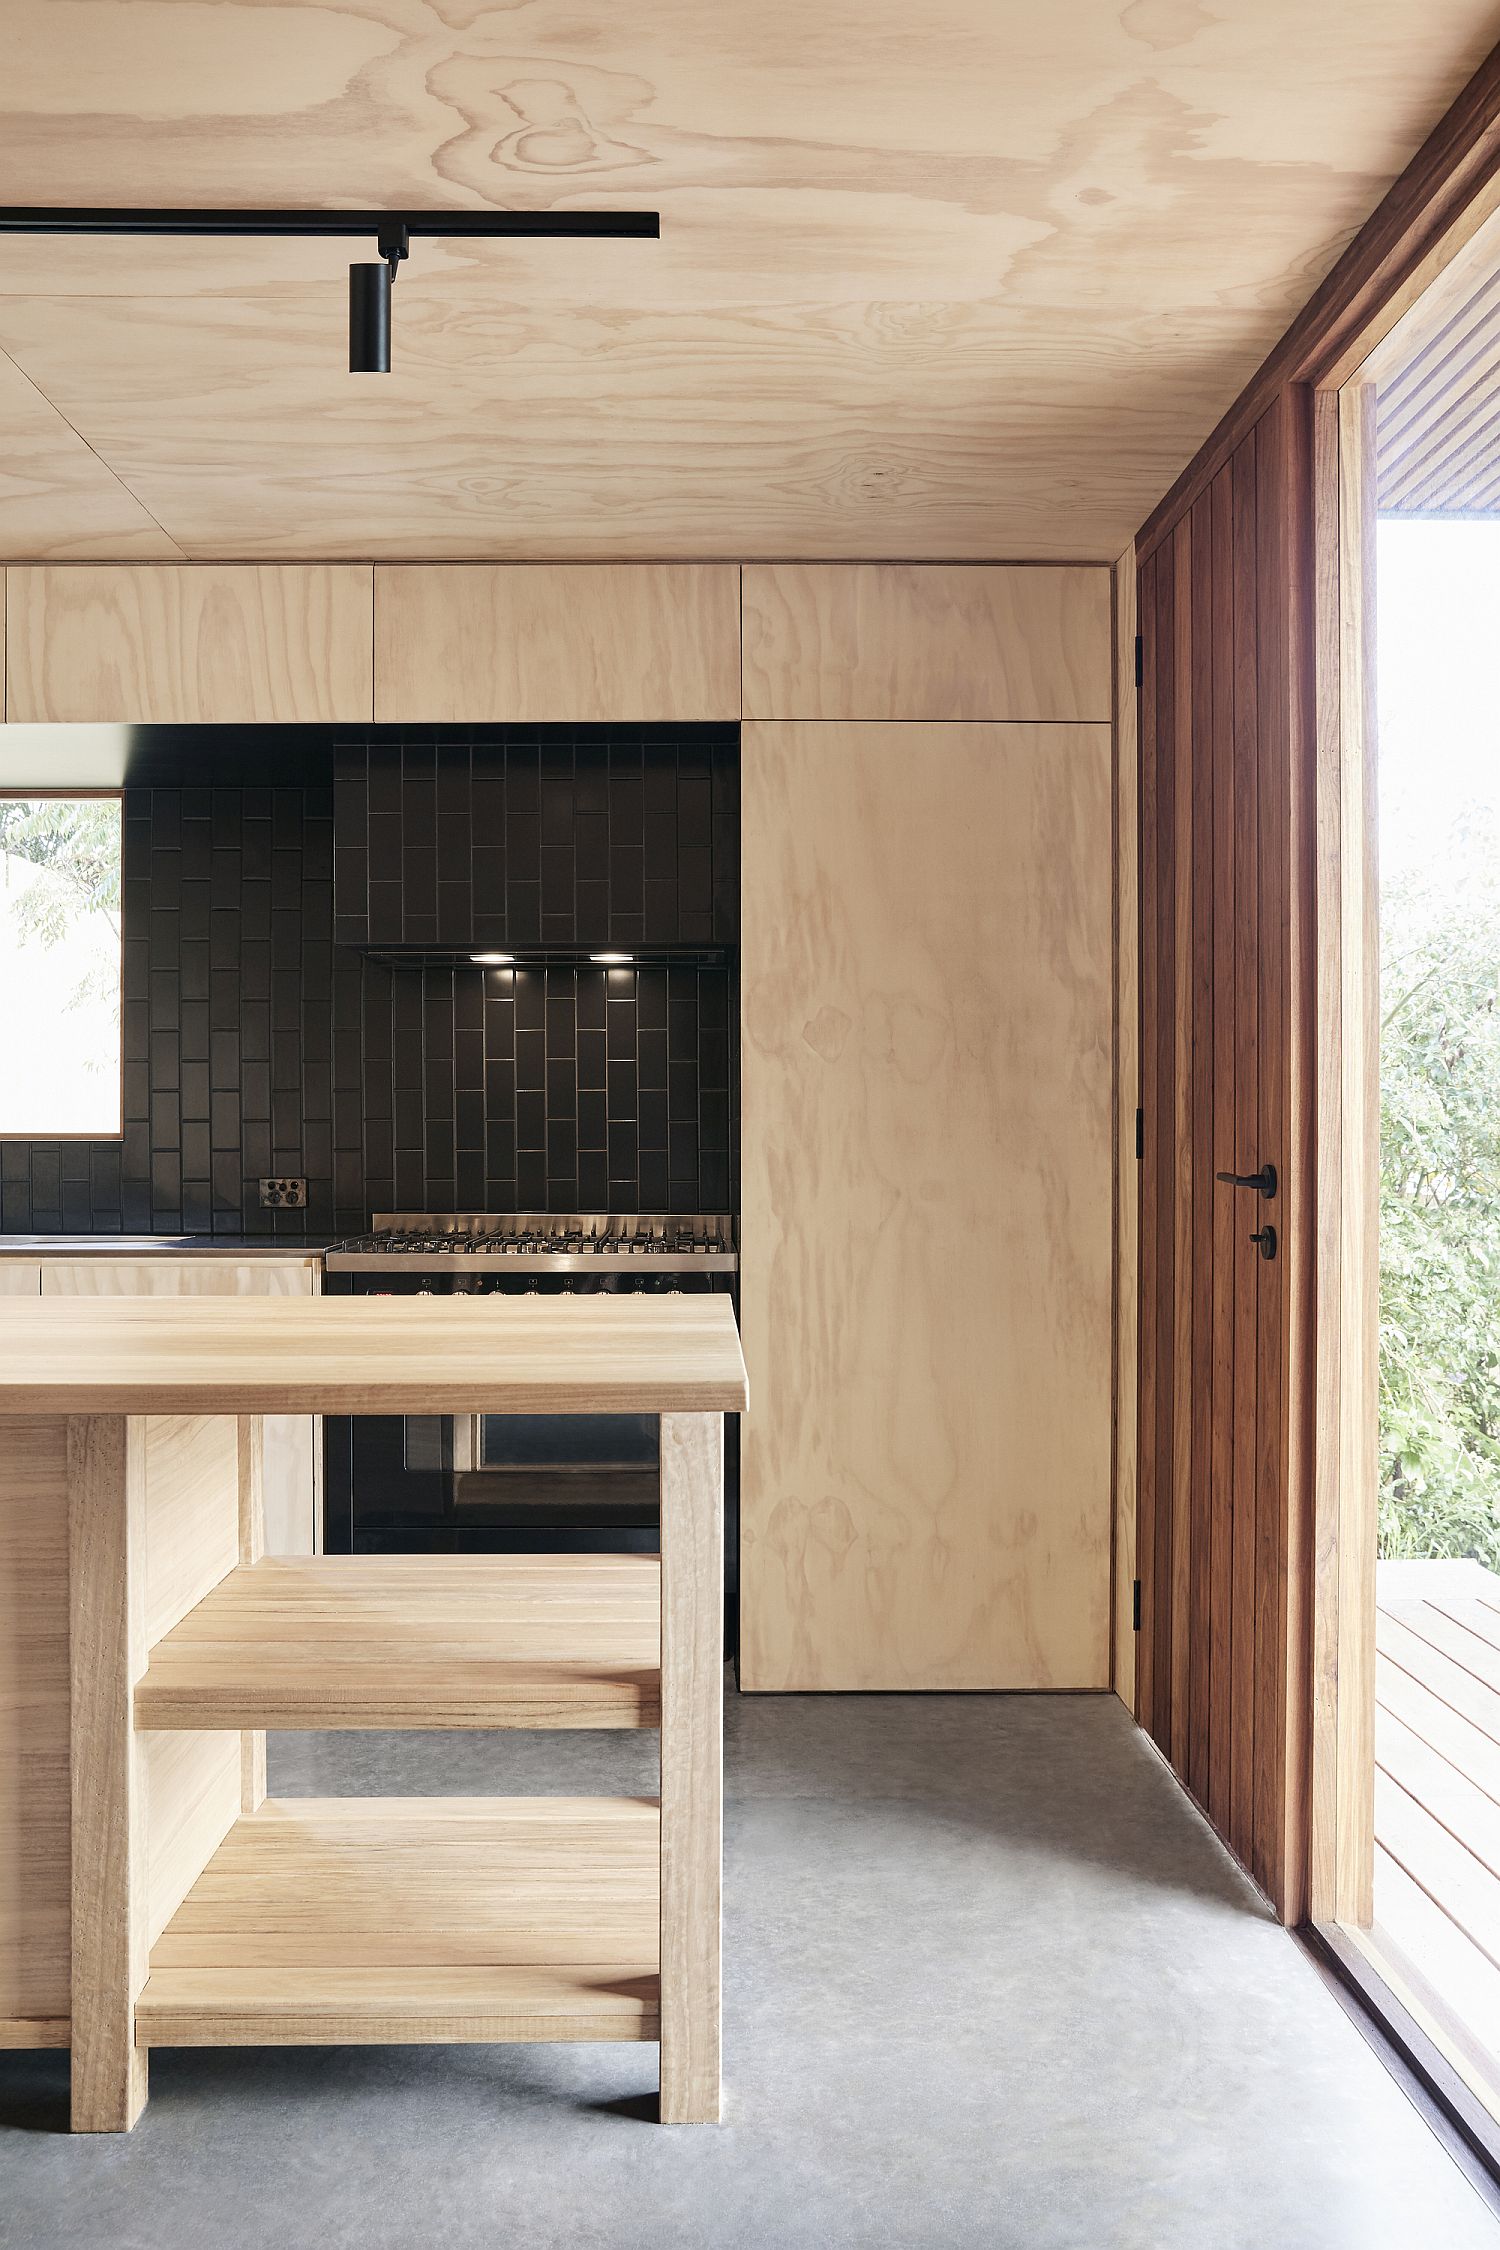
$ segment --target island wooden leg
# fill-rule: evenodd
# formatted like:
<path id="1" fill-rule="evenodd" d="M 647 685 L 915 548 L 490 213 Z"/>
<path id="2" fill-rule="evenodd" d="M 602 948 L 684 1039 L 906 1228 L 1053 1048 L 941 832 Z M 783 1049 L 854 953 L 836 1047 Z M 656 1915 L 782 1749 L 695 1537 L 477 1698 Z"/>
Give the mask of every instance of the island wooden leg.
<path id="1" fill-rule="evenodd" d="M 660 1423 L 661 1595 L 660 2116 L 663 2123 L 717 2123 L 721 2113 L 721 1957 L 723 1594 L 723 1418 L 719 1414 L 663 1415 Z"/>
<path id="2" fill-rule="evenodd" d="M 264 1419 L 258 1416 L 237 1419 L 238 1510 L 238 1560 L 243 1565 L 252 1565 L 263 1557 L 265 1534 L 264 1503 Z M 265 1731 L 246 1731 L 241 1734 L 241 1812 L 247 1814 L 257 1810 L 267 1795 L 266 1742 Z"/>
<path id="3" fill-rule="evenodd" d="M 145 1661 L 143 1550 L 145 1495 L 141 1424 L 119 1416 L 70 1418 L 68 1432 L 71 1728 L 71 2124 L 77 2132 L 118 2132 L 133 2126 L 147 2098 L 147 2056 L 135 2043 L 135 2004 L 148 1968 L 145 1775 L 133 1718 L 133 1688 Z"/>

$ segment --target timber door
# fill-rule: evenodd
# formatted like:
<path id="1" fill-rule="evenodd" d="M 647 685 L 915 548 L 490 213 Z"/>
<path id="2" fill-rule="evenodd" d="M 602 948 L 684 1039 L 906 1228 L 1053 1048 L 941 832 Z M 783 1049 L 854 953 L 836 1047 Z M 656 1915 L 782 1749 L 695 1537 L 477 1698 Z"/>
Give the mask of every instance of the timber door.
<path id="1" fill-rule="evenodd" d="M 1297 610 L 1305 462 L 1303 393 L 1287 392 L 1141 562 L 1141 1199 L 1137 1714 L 1223 1836 L 1289 1920 L 1301 1913 L 1302 1625 L 1290 1565 L 1299 1507 L 1289 1448 L 1288 1333 L 1301 1256 L 1295 1217 L 1306 1176 L 1291 1132 L 1299 1064 L 1289 1032 L 1289 991 L 1298 937 L 1298 812 L 1292 784 L 1302 642 Z"/>

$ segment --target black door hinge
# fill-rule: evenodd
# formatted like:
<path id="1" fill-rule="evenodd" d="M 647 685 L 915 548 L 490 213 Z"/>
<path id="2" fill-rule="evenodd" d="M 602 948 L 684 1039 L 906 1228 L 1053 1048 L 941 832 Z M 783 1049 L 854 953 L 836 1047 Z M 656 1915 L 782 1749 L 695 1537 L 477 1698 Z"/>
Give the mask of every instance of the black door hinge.
<path id="1" fill-rule="evenodd" d="M 1132 1625 L 1135 1632 L 1140 1632 L 1142 1623 L 1142 1581 L 1138 1578 L 1133 1581 L 1132 1612 Z"/>
<path id="2" fill-rule="evenodd" d="M 1142 1161 L 1144 1156 L 1144 1116 L 1143 1109 L 1138 1107 L 1135 1114 L 1135 1155 L 1137 1161 Z"/>
<path id="3" fill-rule="evenodd" d="M 1142 634 L 1136 634 L 1134 652 L 1135 660 L 1135 683 L 1138 688 L 1142 686 L 1144 681 L 1144 639 Z"/>

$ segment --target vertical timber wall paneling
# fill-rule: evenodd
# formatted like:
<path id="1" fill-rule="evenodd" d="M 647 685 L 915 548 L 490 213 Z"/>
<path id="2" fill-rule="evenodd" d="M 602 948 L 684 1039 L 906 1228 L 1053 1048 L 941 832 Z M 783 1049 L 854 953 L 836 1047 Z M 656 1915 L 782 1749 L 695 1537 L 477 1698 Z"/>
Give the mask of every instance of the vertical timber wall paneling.
<path id="1" fill-rule="evenodd" d="M 1303 1911 L 1306 1738 L 1306 1400 L 1293 1385 L 1293 1349 L 1307 1315 L 1308 1256 L 1303 1231 L 1311 1181 L 1305 1050 L 1294 1025 L 1290 993 L 1302 973 L 1311 887 L 1305 751 L 1310 732 L 1305 610 L 1310 499 L 1308 393 L 1284 392 L 1143 560 L 1138 587 L 1145 655 L 1141 719 L 1141 1003 L 1144 1128 L 1140 1234 L 1139 1571 L 1143 1585 L 1136 1710 L 1181 1777 L 1286 1919 Z M 1216 1181 L 1217 1171 L 1256 1172 L 1269 1161 L 1280 1174 L 1274 1201 Z M 1277 1230 L 1277 1257 L 1267 1261 L 1249 1237 L 1268 1223 Z"/>
<path id="2" fill-rule="evenodd" d="M 1139 1169 L 1136 1156 L 1136 1119 L 1140 1098 L 1139 989 L 1139 930 L 1138 691 L 1136 678 L 1137 574 L 1133 548 L 1114 570 L 1115 684 L 1114 950 L 1115 954 L 1115 1207 L 1113 1423 L 1114 1550 L 1113 1685 L 1132 1710 L 1135 1698 L 1135 1645 L 1133 1589 L 1136 1578 L 1139 1194 Z"/>
<path id="3" fill-rule="evenodd" d="M 372 566 L 350 563 L 309 565 L 128 565 L 14 566 L 6 571 L 6 718 L 9 723 L 124 722 L 165 724 L 343 722 L 370 718 L 372 696 Z"/>
<path id="4" fill-rule="evenodd" d="M 739 573 L 735 565 L 502 565 L 376 565 L 375 719 L 397 723 L 634 723 L 735 720 L 741 715 Z"/>
<path id="5" fill-rule="evenodd" d="M 742 1686 L 752 1690 L 1100 1688 L 1109 1686 L 1111 1267 L 1111 731 L 1108 725 L 773 723 L 748 724 L 743 741 L 743 1324 L 753 1406 L 742 1427 Z"/>

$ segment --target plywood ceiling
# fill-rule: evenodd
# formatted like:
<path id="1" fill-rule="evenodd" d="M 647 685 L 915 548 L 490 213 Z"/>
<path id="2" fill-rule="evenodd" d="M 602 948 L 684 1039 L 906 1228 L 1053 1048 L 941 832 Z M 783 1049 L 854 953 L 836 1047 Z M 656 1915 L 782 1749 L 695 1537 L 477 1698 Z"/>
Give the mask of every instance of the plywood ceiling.
<path id="1" fill-rule="evenodd" d="M 345 246 L 0 242 L 0 553 L 9 558 L 777 556 L 1113 557 L 1128 539 L 1480 61 L 1500 26 L 1485 0 L 743 0 L 504 0 L 6 0 L 0 105 L 0 202 L 660 208 L 660 243 L 420 245 L 397 288 L 395 373 L 358 379 L 345 373 Z"/>

